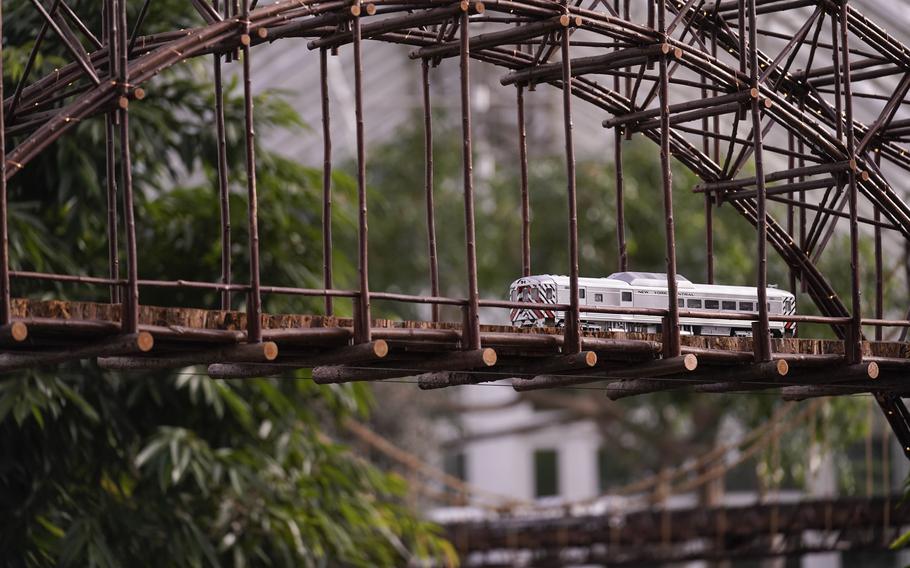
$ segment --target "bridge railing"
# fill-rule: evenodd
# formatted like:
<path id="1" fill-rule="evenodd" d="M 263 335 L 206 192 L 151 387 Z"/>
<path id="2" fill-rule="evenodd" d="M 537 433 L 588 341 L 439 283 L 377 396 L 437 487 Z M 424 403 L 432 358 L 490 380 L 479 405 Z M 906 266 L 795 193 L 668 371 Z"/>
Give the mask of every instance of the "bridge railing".
<path id="1" fill-rule="evenodd" d="M 125 279 L 116 279 L 83 275 L 74 275 L 34 271 L 24 271 L 10 270 L 11 279 L 36 280 L 88 285 L 125 287 L 129 282 Z M 138 279 L 139 287 L 164 288 L 179 288 L 224 291 L 249 292 L 251 288 L 249 284 L 223 283 L 180 279 L 172 280 Z M 457 306 L 462 307 L 469 305 L 469 300 L 464 298 L 370 291 L 369 295 L 371 299 L 404 303 Z M 259 290 L 264 294 L 271 294 L 326 298 L 348 298 L 355 299 L 360 296 L 360 291 L 344 289 L 330 289 L 261 285 Z M 759 312 L 733 312 L 706 310 L 678 309 L 678 315 L 683 318 L 754 322 L 760 320 Z M 663 308 L 639 308 L 620 306 L 579 306 L 579 313 L 588 313 L 666 317 L 670 310 Z M 566 311 L 571 309 L 571 305 L 491 299 L 478 299 L 478 307 L 510 309 L 540 309 Z M 822 324 L 827 325 L 842 325 L 850 323 L 851 316 L 829 316 L 794 314 L 768 314 L 768 321 Z M 862 318 L 862 325 L 876 327 L 910 327 L 910 320 L 871 318 Z"/>

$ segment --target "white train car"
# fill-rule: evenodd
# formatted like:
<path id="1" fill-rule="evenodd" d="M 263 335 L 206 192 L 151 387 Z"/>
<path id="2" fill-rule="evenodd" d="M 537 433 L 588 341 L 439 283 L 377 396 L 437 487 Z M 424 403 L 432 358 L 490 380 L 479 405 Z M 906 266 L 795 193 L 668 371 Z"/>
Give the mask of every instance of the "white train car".
<path id="1" fill-rule="evenodd" d="M 668 308 L 667 280 L 665 273 L 622 272 L 613 274 L 606 278 L 579 278 L 579 297 L 581 324 L 586 330 L 660 333 L 661 318 L 656 316 L 596 313 L 585 310 L 586 306 L 644 308 Z M 714 312 L 757 313 L 757 287 L 697 284 L 677 275 L 679 308 Z M 510 285 L 510 297 L 511 301 L 547 304 L 569 304 L 570 279 L 566 276 L 550 275 L 536 275 L 518 279 Z M 712 336 L 751 336 L 751 322 L 744 320 L 681 318 L 682 333 Z M 566 312 L 546 309 L 512 309 L 510 315 L 513 325 L 523 327 L 558 327 L 564 324 Z M 767 295 L 769 313 L 773 315 L 794 314 L 796 309 L 794 294 L 775 288 L 768 288 Z M 772 322 L 770 327 L 773 337 L 792 336 L 793 322 Z"/>

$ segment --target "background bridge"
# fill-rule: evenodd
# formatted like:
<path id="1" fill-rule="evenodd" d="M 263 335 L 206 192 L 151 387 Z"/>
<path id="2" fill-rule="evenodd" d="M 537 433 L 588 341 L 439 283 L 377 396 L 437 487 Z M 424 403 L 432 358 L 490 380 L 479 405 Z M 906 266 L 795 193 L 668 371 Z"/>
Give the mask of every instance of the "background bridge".
<path id="1" fill-rule="evenodd" d="M 898 497 L 866 499 L 805 500 L 798 502 L 773 502 L 735 507 L 707 508 L 701 506 L 660 511 L 648 510 L 563 518 L 495 518 L 488 521 L 468 521 L 447 525 L 448 537 L 458 548 L 468 566 L 563 566 L 569 563 L 588 563 L 613 566 L 640 566 L 708 559 L 714 560 L 792 556 L 831 551 L 885 550 L 899 528 L 908 521 L 906 509 L 893 505 Z"/>
<path id="2" fill-rule="evenodd" d="M 39 21 L 33 49 L 2 109 L 4 155 L 0 188 L 0 322 L 5 342 L 0 367 L 9 370 L 93 357 L 109 369 L 146 369 L 208 364 L 211 376 L 234 377 L 277 373 L 290 368 L 313 367 L 316 381 L 379 380 L 417 374 L 424 389 L 510 378 L 518 390 L 607 381 L 613 397 L 691 386 L 706 393 L 780 388 L 788 398 L 873 391 L 906 451 L 910 452 L 910 415 L 900 400 L 910 359 L 904 341 L 910 320 L 885 318 L 884 250 L 910 238 L 910 212 L 899 182 L 910 167 L 903 110 L 910 85 L 907 48 L 846 2 L 788 0 L 649 2 L 640 6 L 627 0 L 564 3 L 541 0 L 482 2 L 406 1 L 281 1 L 265 4 L 192 2 L 199 16 L 196 27 L 145 35 L 150 0 L 128 16 L 125 0 L 105 0 L 103 14 L 76 14 L 64 0 L 33 0 L 13 14 Z M 540 84 L 563 90 L 570 301 L 565 329 L 528 331 L 480 324 L 480 310 L 555 307 L 481 298 L 477 262 L 476 242 L 470 76 L 472 59 L 503 68 L 502 85 L 515 87 L 521 204 L 523 274 L 530 274 L 532 196 L 528 188 L 524 95 Z M 220 201 L 222 272 L 208 281 L 140 279 L 141 253 L 137 242 L 131 159 L 131 110 L 141 103 L 156 74 L 201 56 L 212 60 Z M 601 109 L 615 140 L 618 269 L 628 267 L 623 220 L 622 140 L 640 132 L 659 146 L 670 303 L 666 311 L 586 306 L 584 311 L 660 316 L 664 333 L 657 337 L 584 333 L 579 323 L 578 282 L 580 245 L 572 117 L 577 98 Z M 322 219 L 323 288 L 275 287 L 260 281 L 257 172 L 252 85 L 256 44 L 305 37 L 320 63 L 325 160 Z M 368 39 L 413 45 L 412 58 L 421 65 L 426 149 L 427 296 L 371 290 L 366 169 L 363 62 Z M 60 274 L 10 268 L 7 184 L 28 180 L 41 156 L 85 120 L 103 124 L 106 151 L 108 275 Z M 712 217 L 720 204 L 731 206 L 756 228 L 758 312 L 734 316 L 753 323 L 753 340 L 680 336 L 679 317 L 735 317 L 730 314 L 678 309 L 671 157 L 702 179 L 694 190 L 705 194 L 707 282 L 714 282 Z M 465 295 L 442 296 L 437 263 L 430 72 L 446 59 L 459 60 L 463 160 Z M 357 288 L 338 289 L 333 278 L 331 117 L 343 111 L 355 115 L 357 158 Z M 248 268 L 233 267 L 222 65 L 238 61 L 244 96 Z M 791 268 L 791 289 L 802 288 L 821 315 L 769 316 L 766 303 L 768 246 Z M 843 301 L 818 261 L 843 218 L 850 232 L 849 300 Z M 330 109 L 326 81 L 327 58 L 342 48 L 353 52 L 354 108 Z M 154 308 L 140 303 L 140 290 L 216 290 L 221 310 Z M 54 294 L 56 282 L 109 289 L 108 303 L 73 303 L 15 299 L 18 284 L 31 296 Z M 262 314 L 262 294 L 324 298 L 322 315 Z M 770 340 L 769 320 L 829 325 L 839 340 Z M 383 322 L 371 317 L 375 301 L 432 305 L 432 317 L 426 322 Z M 70 60 L 44 78 L 30 72 L 44 52 L 61 46 Z M 793 37 L 783 37 L 762 22 L 783 15 L 804 23 Z M 874 310 L 862 310 L 863 271 L 875 273 Z M 889 78 L 893 93 L 863 92 L 863 80 Z M 461 311 L 459 323 L 440 322 L 443 305 Z M 335 317 L 336 302 L 352 303 L 352 319 Z M 878 105 L 872 114 L 855 112 L 858 97 Z M 902 329 L 898 342 L 883 342 L 885 328 Z M 861 258 L 861 244 L 871 239 L 874 259 Z M 242 283 L 233 279 L 237 271 L 250 274 Z M 387 262 L 403 251 L 383 251 Z"/>
<path id="3" fill-rule="evenodd" d="M 643 566 L 699 560 L 717 561 L 749 558 L 800 557 L 827 552 L 854 553 L 885 553 L 910 520 L 901 497 L 890 493 L 890 469 L 886 466 L 881 469 L 883 494 L 876 492 L 872 468 L 867 467 L 865 496 L 807 496 L 800 490 L 784 490 L 779 486 L 705 502 L 711 486 L 757 455 L 768 451 L 777 461 L 788 439 L 809 427 L 825 404 L 821 399 L 806 404 L 784 403 L 766 422 L 676 466 L 605 489 L 603 493 L 583 499 L 552 502 L 530 502 L 485 491 L 442 472 L 356 421 L 348 420 L 343 424 L 354 440 L 387 459 L 390 466 L 408 476 L 414 496 L 439 507 L 429 514 L 442 525 L 466 566 L 557 566 L 583 564 L 615 566 Z M 874 559 L 842 558 L 843 564 L 874 563 Z"/>

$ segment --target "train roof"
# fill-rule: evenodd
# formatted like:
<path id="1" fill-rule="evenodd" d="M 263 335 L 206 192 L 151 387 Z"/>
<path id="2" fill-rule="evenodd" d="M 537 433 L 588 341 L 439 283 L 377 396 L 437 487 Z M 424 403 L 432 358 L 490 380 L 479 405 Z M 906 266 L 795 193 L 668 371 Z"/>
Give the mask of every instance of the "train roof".
<path id="1" fill-rule="evenodd" d="M 642 272 L 627 271 L 613 273 L 608 277 L 609 279 L 620 280 L 633 285 L 638 281 L 644 280 L 648 281 L 655 280 L 665 284 L 667 280 L 666 273 Z M 681 275 L 677 274 L 676 277 L 677 282 L 690 282 L 687 278 Z"/>
<path id="2" fill-rule="evenodd" d="M 617 272 L 605 278 L 579 277 L 579 285 L 585 287 L 622 288 L 645 287 L 666 287 L 667 281 L 665 273 L 641 272 Z M 756 287 L 715 284 L 699 284 L 693 283 L 682 275 L 677 275 L 678 288 L 690 291 L 694 290 L 705 289 L 715 293 L 735 295 L 754 295 Z M 566 286 L 569 282 L 569 277 L 565 275 L 554 275 L 546 274 L 528 276 L 515 281 L 513 285 L 518 284 L 523 281 L 542 282 L 549 281 L 561 286 Z M 790 292 L 772 287 L 768 287 L 768 294 L 769 298 L 783 298 L 793 296 Z"/>

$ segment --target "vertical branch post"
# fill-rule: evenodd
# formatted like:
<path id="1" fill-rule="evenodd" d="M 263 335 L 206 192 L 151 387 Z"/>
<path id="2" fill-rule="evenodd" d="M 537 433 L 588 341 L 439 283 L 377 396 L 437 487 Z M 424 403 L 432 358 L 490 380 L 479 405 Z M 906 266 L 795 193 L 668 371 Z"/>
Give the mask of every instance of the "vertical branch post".
<path id="1" fill-rule="evenodd" d="M 258 201 L 256 177 L 255 148 L 255 139 L 251 77 L 250 45 L 249 0 L 241 0 L 241 17 L 243 21 L 243 33 L 241 38 L 242 50 L 242 70 L 244 90 L 244 106 L 246 145 L 246 168 L 248 203 L 249 244 L 249 278 L 250 286 L 247 310 L 247 340 L 252 343 L 257 343 L 262 341 L 259 245 L 258 216 Z"/>
<path id="2" fill-rule="evenodd" d="M 321 106 L 323 137 L 323 207 L 322 218 L 323 262 L 323 286 L 327 291 L 333 287 L 332 232 L 332 148 L 330 121 L 330 99 L 328 83 L 328 54 L 326 48 L 321 48 L 320 53 L 320 78 Z M 327 294 L 324 299 L 324 309 L 327 316 L 333 315 L 333 297 Z"/>
<path id="3" fill-rule="evenodd" d="M 715 274 L 714 237 L 714 216 L 712 196 L 711 192 L 706 192 L 704 196 L 705 222 L 706 264 L 706 284 L 714 284 Z M 702 120 L 702 149 L 706 157 L 711 157 L 710 149 L 711 141 L 708 135 L 709 131 L 709 119 L 706 115 Z M 708 93 L 706 85 L 709 77 L 704 74 L 700 76 L 702 81 L 701 94 L 702 99 L 708 99 Z"/>
<path id="4" fill-rule="evenodd" d="M 581 349 L 579 299 L 578 221 L 577 216 L 576 171 L 573 134 L 572 103 L 572 83 L 570 49 L 570 32 L 568 15 L 566 13 L 565 24 L 561 32 L 563 117 L 565 138 L 568 209 L 568 229 L 570 272 L 570 309 L 566 316 L 563 352 L 568 353 L 578 353 Z"/>
<path id="5" fill-rule="evenodd" d="M 884 300 L 883 296 L 884 288 L 883 260 L 882 239 L 882 230 L 880 225 L 876 224 L 874 228 L 874 246 L 875 268 L 875 319 L 883 319 L 884 315 Z M 875 331 L 875 341 L 882 341 L 883 337 L 883 330 L 882 326 L 876 326 Z M 874 220 L 878 223 L 881 219 L 881 214 L 880 209 L 876 207 L 874 213 Z M 877 166 L 880 161 L 880 153 L 875 153 L 875 162 Z"/>
<path id="6" fill-rule="evenodd" d="M 435 218 L 433 148 L 431 93 L 430 95 L 429 61 L 425 58 L 421 61 L 422 77 L 424 117 L 425 180 L 425 196 L 429 271 L 431 291 L 432 296 L 439 296 L 439 286 L 438 263 Z M 432 322 L 438 322 L 440 318 L 440 306 L 434 303 L 431 307 Z"/>
<path id="7" fill-rule="evenodd" d="M 616 213 L 615 217 L 616 227 L 618 270 L 621 272 L 628 270 L 628 261 L 627 246 L 625 234 L 624 191 L 624 177 L 623 164 L 622 141 L 623 134 L 621 126 L 617 126 L 614 131 L 614 151 L 616 198 Z"/>
<path id="8" fill-rule="evenodd" d="M 842 141 L 843 137 L 842 91 L 841 84 L 842 71 L 841 66 L 842 62 L 839 43 L 838 15 L 832 12 L 831 17 L 832 62 L 832 75 L 835 79 L 834 84 L 834 92 L 835 114 L 834 118 L 835 122 L 837 139 Z"/>
<path id="9" fill-rule="evenodd" d="M 217 179 L 220 203 L 221 237 L 221 282 L 227 285 L 231 284 L 231 243 L 230 198 L 229 189 L 224 102 L 221 54 L 215 53 L 213 57 L 213 67 L 215 98 L 215 102 Z M 221 292 L 221 310 L 231 310 L 231 291 L 224 288 Z M 219 9 L 218 0 L 213 1 L 215 9 Z"/>
<path id="10" fill-rule="evenodd" d="M 113 111 L 105 115 L 105 143 L 107 224 L 109 277 L 113 280 L 120 278 L 118 230 L 117 193 L 115 144 L 115 119 Z M 120 288 L 118 284 L 111 284 L 109 291 L 111 303 L 120 303 Z"/>
<path id="11" fill-rule="evenodd" d="M 522 276 L 531 276 L 530 212 L 527 148 L 527 140 L 524 95 L 524 85 L 517 85 L 517 100 L 520 178 L 521 214 L 522 230 Z"/>
<path id="12" fill-rule="evenodd" d="M 716 164 L 721 165 L 721 145 L 720 116 L 716 114 L 712 117 L 713 145 L 713 158 Z M 711 248 L 709 256 L 710 262 L 709 270 L 710 272 L 710 283 L 713 283 L 715 275 L 714 270 L 714 252 L 713 248 L 714 244 L 713 221 L 713 210 L 712 208 L 710 240 L 711 238 Z M 711 37 L 710 46 L 712 56 L 716 58 L 718 54 L 718 44 L 716 34 L 712 33 Z M 713 207 L 713 200 L 715 196 L 705 195 Z M 715 0 L 714 8 L 717 8 L 719 0 Z"/>
<path id="13" fill-rule="evenodd" d="M 847 8 L 848 0 L 843 0 L 840 7 L 840 30 L 842 62 L 842 73 L 844 104 L 844 131 L 850 167 L 847 172 L 848 180 L 848 197 L 850 236 L 851 280 L 851 320 L 849 332 L 846 336 L 845 355 L 849 363 L 859 363 L 862 359 L 862 326 L 861 285 L 859 263 L 858 191 L 855 131 L 854 133 L 851 76 L 848 39 Z"/>
<path id="14" fill-rule="evenodd" d="M 352 41 L 354 65 L 355 108 L 357 169 L 358 202 L 359 206 L 358 219 L 358 259 L 359 293 L 355 303 L 354 334 L 354 343 L 365 343 L 371 340 L 371 317 L 368 272 L 368 223 L 366 173 L 366 162 L 364 132 L 362 78 L 361 22 L 359 18 L 361 13 L 360 0 L 350 9 L 353 17 L 351 21 L 353 41 Z"/>
<path id="15" fill-rule="evenodd" d="M 740 0 L 738 6 L 738 25 L 737 29 L 739 42 L 738 50 L 739 68 L 741 74 L 746 74 L 747 70 L 746 21 L 746 13 L 747 7 L 745 2 L 749 0 Z M 745 110 L 743 109 L 738 116 L 742 119 L 745 119 Z"/>
<path id="16" fill-rule="evenodd" d="M 807 198 L 806 192 L 799 192 L 799 249 L 808 256 L 809 252 L 807 246 L 807 225 L 808 221 L 807 210 L 805 206 Z M 799 273 L 800 281 L 800 291 L 805 292 L 808 288 L 806 272 L 801 266 Z M 803 167 L 805 163 L 803 156 L 805 148 L 804 143 L 801 139 L 797 146 L 800 157 L 798 163 L 799 167 Z M 800 100 L 800 110 L 804 110 L 804 101 Z M 806 177 L 801 175 L 798 181 L 804 181 Z M 798 324 L 795 324 L 794 330 L 798 329 Z M 794 294 L 797 292 L 792 290 Z"/>
<path id="17" fill-rule="evenodd" d="M 795 209 L 793 203 L 787 203 L 787 209 L 786 224 L 787 234 L 792 238 L 795 231 Z M 788 132 L 788 150 L 790 154 L 788 157 L 788 169 L 793 170 L 796 166 L 796 160 L 793 154 L 795 150 L 795 140 L 792 132 Z M 789 281 L 788 291 L 794 292 L 796 288 L 797 275 L 795 270 L 791 264 L 788 271 Z M 788 178 L 788 183 L 794 183 L 794 178 Z"/>
<path id="18" fill-rule="evenodd" d="M 668 313 L 662 327 L 664 357 L 678 356 L 680 352 L 680 334 L 676 264 L 675 227 L 673 214 L 672 175 L 670 160 L 670 138 L 668 76 L 667 59 L 672 47 L 666 41 L 665 3 L 661 0 L 657 6 L 658 31 L 663 43 L 659 60 L 659 87 L 658 91 L 660 108 L 660 159 L 662 175 L 662 185 L 665 220 L 668 302 Z"/>
<path id="19" fill-rule="evenodd" d="M 634 107 L 634 100 L 632 100 L 632 82 L 631 67 L 626 67 L 623 70 L 625 74 L 624 89 L 625 97 L 630 100 L 632 106 Z M 630 0 L 623 0 L 623 16 L 624 20 L 631 21 L 630 6 Z M 634 108 L 630 109 L 634 111 Z"/>
<path id="20" fill-rule="evenodd" d="M 756 0 L 747 0 L 749 33 L 748 49 L 750 86 L 752 90 L 751 109 L 756 185 L 757 233 L 757 253 L 758 257 L 757 276 L 758 321 L 753 326 L 753 339 L 755 356 L 758 361 L 769 361 L 771 357 L 771 348 L 767 294 L 767 233 L 766 188 L 763 164 L 763 148 L 761 118 L 761 104 L 758 78 L 759 74 L 757 49 Z"/>
<path id="21" fill-rule="evenodd" d="M 112 24 L 111 34 L 114 41 L 118 42 L 119 68 L 119 88 L 121 96 L 119 102 L 121 181 L 123 192 L 123 211 L 126 234 L 127 286 L 122 302 L 122 333 L 136 333 L 138 329 L 138 266 L 130 151 L 128 99 L 127 95 L 129 79 L 127 40 L 126 0 L 115 0 L 117 9 L 112 15 Z"/>
<path id="22" fill-rule="evenodd" d="M 116 152 L 115 145 L 116 133 L 115 129 L 116 113 L 112 111 L 105 114 L 105 167 L 107 222 L 109 278 L 116 279 L 120 278 L 118 212 L 117 207 Z M 107 0 L 102 9 L 103 31 L 103 41 L 108 47 L 108 60 L 110 80 L 116 80 L 116 71 L 118 64 L 117 43 L 111 32 L 111 20 L 114 16 L 114 8 L 112 0 Z M 109 290 L 111 303 L 121 303 L 120 286 L 112 283 Z"/>
<path id="23" fill-rule="evenodd" d="M 2 54 L 3 21 L 2 6 L 0 6 L 0 325 L 6 325 L 10 323 L 11 317 L 11 303 L 9 269 L 8 234 L 8 203 L 6 173 L 6 160 L 5 127 L 2 101 L 4 100 L 2 79 L 3 77 Z"/>
<path id="24" fill-rule="evenodd" d="M 467 271 L 468 277 L 468 303 L 465 313 L 463 335 L 463 347 L 467 350 L 480 349 L 480 335 L 478 306 L 479 298 L 476 255 L 473 172 L 470 82 L 470 56 L 469 33 L 469 6 L 463 2 L 460 25 L 460 79 L 463 143 L 463 174 Z"/>
<path id="25" fill-rule="evenodd" d="M 715 264 L 714 241 L 714 216 L 712 196 L 711 192 L 706 192 L 704 197 L 705 219 L 706 264 L 706 284 L 714 284 L 715 280 Z"/>

